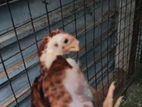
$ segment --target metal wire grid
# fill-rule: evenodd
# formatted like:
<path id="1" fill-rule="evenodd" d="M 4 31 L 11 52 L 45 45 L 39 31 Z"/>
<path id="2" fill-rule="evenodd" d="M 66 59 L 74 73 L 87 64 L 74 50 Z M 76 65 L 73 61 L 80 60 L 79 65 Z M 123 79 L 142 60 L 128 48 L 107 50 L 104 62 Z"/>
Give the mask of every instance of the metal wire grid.
<path id="1" fill-rule="evenodd" d="M 139 35 L 137 47 L 137 54 L 136 58 L 137 56 L 136 62 L 142 63 L 142 41 L 141 43 L 142 39 L 142 26 L 141 28 L 142 20 L 139 25 L 140 26 Z"/>
<path id="2" fill-rule="evenodd" d="M 136 54 L 137 48 L 137 46 L 138 48 L 140 44 L 139 43 L 140 39 L 141 41 L 141 34 L 140 36 L 141 32 L 141 19 L 142 15 L 141 17 L 142 11 L 142 1 L 136 1 L 135 6 L 136 4 L 134 19 L 133 31 L 132 42 L 133 45 L 131 45 L 130 60 L 129 69 L 129 73 L 128 74 L 130 75 L 134 73 L 135 72 L 136 64 L 136 58 L 137 52 Z"/>
<path id="3" fill-rule="evenodd" d="M 45 0 L 41 1 L 45 7 L 45 13 L 35 18 L 33 17 L 31 7 L 30 0 L 24 0 L 28 8 L 29 18 L 26 22 L 19 24 L 15 24 L 11 7 L 11 2 L 5 2 L 3 5 L 7 7 L 10 17 L 12 26 L 9 30 L 1 32 L 0 37 L 4 36 L 10 32 L 14 32 L 14 36 L 15 36 L 18 48 L 19 51 L 10 56 L 6 58 L 3 57 L 2 51 L 8 47 L 6 46 L 0 45 L 0 59 L 1 59 L 0 63 L 3 68 L 3 72 L 0 72 L 1 77 L 5 76 L 8 79 L 0 84 L 0 90 L 8 84 L 9 85 L 13 95 L 13 100 L 6 100 L 3 105 L 16 106 L 16 107 L 21 106 L 22 102 L 29 98 L 29 94 L 32 82 L 31 78 L 35 78 L 30 76 L 29 69 L 38 64 L 38 61 L 34 63 L 28 67 L 26 61 L 26 59 L 23 52 L 35 46 L 37 51 L 38 50 L 38 46 L 42 38 L 43 37 L 39 38 L 37 33 L 39 29 L 36 26 L 36 19 L 41 21 L 44 17 L 46 20 L 41 28 L 46 29 L 46 33 L 52 31 L 52 29 L 59 28 L 76 35 L 78 39 L 84 37 L 84 45 L 81 50 L 77 55 L 72 55 L 72 57 L 78 57 L 83 63 L 82 68 L 90 84 L 96 87 L 96 89 L 101 89 L 103 93 L 103 96 L 105 96 L 105 91 L 108 86 L 112 80 L 117 78 L 122 79 L 116 76 L 115 68 L 117 67 L 126 70 L 128 69 L 128 67 L 130 52 L 133 27 L 134 10 L 138 8 L 139 10 L 139 6 L 135 8 L 135 0 L 118 0 L 120 1 L 114 0 L 88 0 L 90 1 L 85 0 L 81 1 L 82 0 L 74 0 L 64 3 L 63 0 L 59 0 L 59 5 L 57 8 L 49 10 L 50 0 L 49 2 Z M 20 54 L 22 60 L 22 64 L 24 68 L 23 70 L 19 72 L 15 75 L 11 76 L 5 64 L 8 60 Z M 32 25 L 31 26 L 29 34 L 34 34 L 34 41 L 28 46 L 23 48 L 21 45 L 21 39 L 19 35 L 19 29 L 28 24 Z M 25 74 L 29 85 L 26 91 L 22 92 L 22 94 L 17 94 L 14 90 L 12 81 L 17 80 L 15 79 Z M 52 15 L 59 13 L 60 19 L 53 23 Z M 78 28 L 79 19 L 83 17 L 84 21 L 83 22 L 83 29 Z M 88 32 L 93 30 L 92 35 L 92 41 L 88 44 Z M 89 23 L 88 14 L 93 17 L 93 22 Z M 69 25 L 73 24 L 72 31 L 66 29 Z M 93 73 L 91 77 L 88 75 L 93 67 Z M 73 7 L 69 11 L 65 11 L 69 6 Z M 98 10 L 101 18 L 99 20 L 97 14 Z M 104 28 L 104 22 L 107 22 L 106 26 L 108 29 Z M 34 60 L 33 59 L 36 55 L 35 53 L 30 60 Z M 90 55 L 92 60 L 92 62 L 88 61 Z M 28 93 L 26 97 L 23 98 L 21 97 Z M 105 7 L 107 4 L 107 11 L 105 12 Z M 104 45 L 106 45 L 106 49 L 103 50 Z M 100 69 L 97 68 L 100 63 Z M 97 46 L 100 46 L 99 51 Z M 90 54 L 92 51 L 93 57 Z M 16 0 L 15 2 L 21 2 Z M 67 12 L 71 12 L 68 15 Z M 80 16 L 78 14 L 82 12 Z M 97 34 L 99 31 L 99 37 Z M 106 44 L 102 44 L 105 42 L 106 40 Z M 66 20 L 72 18 L 68 21 Z M 56 24 L 59 23 L 59 25 Z M 106 29 L 106 31 L 103 30 Z"/>

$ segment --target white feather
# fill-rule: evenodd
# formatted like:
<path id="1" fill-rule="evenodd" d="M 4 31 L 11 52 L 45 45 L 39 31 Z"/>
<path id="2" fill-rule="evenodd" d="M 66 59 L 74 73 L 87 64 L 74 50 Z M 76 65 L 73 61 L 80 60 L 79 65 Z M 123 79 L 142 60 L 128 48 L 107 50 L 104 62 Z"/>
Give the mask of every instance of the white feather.
<path id="1" fill-rule="evenodd" d="M 46 68 L 49 68 L 52 64 L 53 62 L 56 58 L 56 56 L 65 54 L 63 52 L 63 51 L 62 47 L 65 46 L 64 41 L 63 43 L 64 39 L 64 38 L 69 37 L 70 37 L 70 35 L 66 33 L 65 34 L 63 33 L 59 33 L 61 34 L 57 34 L 57 36 L 51 37 L 53 38 L 48 37 L 48 44 L 45 44 L 47 48 L 43 50 L 45 51 L 42 52 L 42 55 L 40 57 L 40 62 L 44 63 Z M 58 44 L 58 48 L 57 46 L 56 48 L 54 44 Z"/>
<path id="2" fill-rule="evenodd" d="M 66 72 L 66 78 L 64 79 L 64 83 L 63 81 L 65 87 L 70 94 L 73 100 L 70 104 L 69 107 L 83 107 L 87 106 L 89 107 L 93 107 L 92 101 L 93 97 L 91 91 L 87 82 L 80 70 L 79 67 L 78 63 L 74 60 L 70 58 L 67 59 L 67 60 L 69 64 L 74 68 L 70 69 L 67 69 Z"/>

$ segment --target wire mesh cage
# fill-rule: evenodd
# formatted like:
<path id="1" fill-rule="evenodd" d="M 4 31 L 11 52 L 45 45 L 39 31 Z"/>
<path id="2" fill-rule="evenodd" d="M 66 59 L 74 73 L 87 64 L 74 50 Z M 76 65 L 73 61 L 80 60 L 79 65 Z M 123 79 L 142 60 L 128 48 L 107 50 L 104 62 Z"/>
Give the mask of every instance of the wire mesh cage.
<path id="1" fill-rule="evenodd" d="M 38 48 L 41 41 L 48 33 L 57 28 L 73 34 L 80 40 L 81 51 L 78 53 L 70 56 L 80 60 L 81 64 L 81 68 L 90 84 L 97 89 L 102 90 L 102 96 L 105 96 L 105 92 L 112 80 L 119 80 L 119 86 L 121 86 L 120 90 L 123 91 L 125 82 L 129 74 L 130 77 L 134 71 L 135 67 L 136 57 L 136 53 L 140 53 L 142 48 L 138 48 L 138 52 L 136 50 L 140 45 L 138 41 L 139 37 L 138 38 L 140 24 L 139 26 L 140 20 L 142 4 L 141 0 L 5 0 L 0 1 L 0 103 L 1 107 L 11 107 L 15 106 L 26 107 L 24 106 L 30 107 L 30 97 L 31 87 L 34 80 L 40 73 L 40 68 L 38 64 L 39 63 L 37 55 Z M 136 58 L 141 59 L 139 57 Z"/>

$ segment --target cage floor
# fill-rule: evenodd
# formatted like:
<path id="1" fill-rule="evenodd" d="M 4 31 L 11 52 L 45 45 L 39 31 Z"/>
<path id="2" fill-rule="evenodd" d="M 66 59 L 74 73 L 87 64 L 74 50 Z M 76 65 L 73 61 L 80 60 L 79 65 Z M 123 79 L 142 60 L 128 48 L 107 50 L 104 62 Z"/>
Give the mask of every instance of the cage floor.
<path id="1" fill-rule="evenodd" d="M 142 64 L 138 66 L 137 71 L 136 77 L 134 78 L 135 80 L 131 86 L 129 88 L 126 93 L 125 100 L 122 105 L 122 107 L 142 107 Z"/>

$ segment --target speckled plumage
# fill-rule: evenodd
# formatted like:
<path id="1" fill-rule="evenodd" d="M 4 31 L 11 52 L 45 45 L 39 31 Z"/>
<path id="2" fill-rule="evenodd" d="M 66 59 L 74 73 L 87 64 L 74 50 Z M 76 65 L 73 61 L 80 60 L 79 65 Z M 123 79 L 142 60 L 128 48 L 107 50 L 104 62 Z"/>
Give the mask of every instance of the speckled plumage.
<path id="1" fill-rule="evenodd" d="M 32 107 L 95 107 L 94 103 L 96 91 L 92 88 L 89 85 L 79 67 L 79 65 L 74 59 L 70 58 L 64 58 L 63 55 L 70 52 L 64 52 L 65 48 L 67 50 L 69 46 L 69 45 L 74 43 L 78 44 L 78 41 L 73 37 L 71 35 L 64 32 L 59 31 L 55 31 L 50 33 L 49 36 L 45 38 L 41 44 L 39 51 L 39 55 L 41 68 L 43 72 L 42 73 L 38 78 L 34 81 L 32 89 Z M 114 84 L 112 84 L 110 88 L 111 88 L 109 92 L 103 105 L 103 107 L 113 107 L 108 105 L 108 99 L 112 98 L 111 93 L 113 93 L 114 89 Z M 62 39 L 68 39 L 70 43 L 66 44 L 62 43 Z M 73 49 L 74 48 L 70 47 L 72 51 Z M 54 36 L 58 36 L 57 38 Z M 114 107 L 118 107 L 120 106 L 116 106 Z"/>

